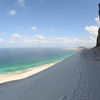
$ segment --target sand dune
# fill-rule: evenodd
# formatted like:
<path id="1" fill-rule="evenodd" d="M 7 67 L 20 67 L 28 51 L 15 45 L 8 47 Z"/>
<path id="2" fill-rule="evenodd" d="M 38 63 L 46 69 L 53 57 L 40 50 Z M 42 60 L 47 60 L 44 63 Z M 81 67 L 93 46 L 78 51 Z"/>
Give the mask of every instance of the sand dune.
<path id="1" fill-rule="evenodd" d="M 96 49 L 93 49 L 89 50 L 84 50 L 67 59 L 66 59 L 63 61 L 58 63 L 52 67 L 49 68 L 43 71 L 29 77 L 25 79 L 7 83 L 5 84 L 0 85 L 0 100 L 100 100 L 100 60 L 94 59 L 96 53 L 97 55 L 97 51 Z"/>

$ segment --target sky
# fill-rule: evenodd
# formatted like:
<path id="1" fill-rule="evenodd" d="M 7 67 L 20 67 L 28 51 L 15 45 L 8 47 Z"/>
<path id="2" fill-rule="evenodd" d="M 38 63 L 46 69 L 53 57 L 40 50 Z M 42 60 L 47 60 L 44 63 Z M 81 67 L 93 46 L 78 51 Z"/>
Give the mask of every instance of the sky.
<path id="1" fill-rule="evenodd" d="M 99 21 L 98 16 L 98 6 L 99 0 L 0 0 L 0 47 L 48 47 L 69 47 L 88 46 L 95 46 L 98 28 Z"/>

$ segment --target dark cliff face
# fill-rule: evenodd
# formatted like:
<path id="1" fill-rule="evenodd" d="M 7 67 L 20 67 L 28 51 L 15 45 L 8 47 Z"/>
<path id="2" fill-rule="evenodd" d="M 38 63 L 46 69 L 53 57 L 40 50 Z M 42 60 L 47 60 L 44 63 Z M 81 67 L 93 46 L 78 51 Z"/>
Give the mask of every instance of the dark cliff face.
<path id="1" fill-rule="evenodd" d="M 100 3 L 98 4 L 99 10 L 99 18 L 100 16 Z"/>
<path id="2" fill-rule="evenodd" d="M 100 27 L 98 30 L 97 42 L 96 47 L 100 46 Z"/>
<path id="3" fill-rule="evenodd" d="M 98 34 L 97 39 L 96 47 L 100 46 L 100 27 L 98 30 Z M 99 10 L 99 22 L 100 20 L 100 3 L 98 4 Z"/>

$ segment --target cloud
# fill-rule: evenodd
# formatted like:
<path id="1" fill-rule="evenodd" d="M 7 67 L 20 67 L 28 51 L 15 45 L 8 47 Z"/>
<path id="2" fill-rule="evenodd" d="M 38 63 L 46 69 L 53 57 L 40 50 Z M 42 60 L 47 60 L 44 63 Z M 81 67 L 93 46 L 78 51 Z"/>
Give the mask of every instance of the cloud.
<path id="1" fill-rule="evenodd" d="M 100 23 L 99 16 L 95 18 L 95 20 L 99 26 L 100 28 Z"/>
<path id="2" fill-rule="evenodd" d="M 33 39 L 41 40 L 45 39 L 45 37 L 41 35 L 37 34 L 33 36 Z"/>
<path id="3" fill-rule="evenodd" d="M 25 1 L 23 0 L 18 0 L 17 2 L 20 6 L 25 7 Z"/>
<path id="4" fill-rule="evenodd" d="M 93 25 L 89 26 L 86 26 L 85 29 L 87 32 L 91 34 L 88 39 L 88 42 L 91 46 L 91 44 L 95 45 L 96 43 L 96 38 L 98 34 L 98 27 Z M 99 17 L 96 17 L 95 20 L 100 27 L 100 24 Z"/>
<path id="5" fill-rule="evenodd" d="M 10 10 L 9 9 L 8 14 L 12 16 L 16 14 L 16 10 Z"/>
<path id="6" fill-rule="evenodd" d="M 14 34 L 13 34 L 9 40 L 10 45 L 9 43 L 9 45 L 17 46 L 20 47 L 18 46 L 23 47 L 67 47 L 74 46 L 78 46 L 82 45 L 83 46 L 87 46 L 91 43 L 92 44 L 94 44 L 94 42 L 90 36 L 87 40 L 85 39 L 80 39 L 75 37 L 71 38 L 63 37 L 46 37 L 42 35 L 38 34 L 36 34 L 32 36 L 22 36 L 17 33 L 16 33 Z"/>
<path id="7" fill-rule="evenodd" d="M 4 36 L 5 35 L 7 34 L 5 32 L 1 32 L 0 35 Z"/>
<path id="8" fill-rule="evenodd" d="M 11 38 L 12 40 L 16 39 L 20 39 L 22 36 L 17 33 L 16 33 L 12 35 Z"/>
<path id="9" fill-rule="evenodd" d="M 99 16 L 95 18 L 95 20 L 98 24 L 99 21 Z"/>
<path id="10" fill-rule="evenodd" d="M 89 36 L 89 37 L 91 40 L 92 41 L 95 43 L 96 43 L 96 38 L 92 36 Z"/>
<path id="11" fill-rule="evenodd" d="M 85 29 L 87 31 L 91 34 L 96 35 L 97 37 L 98 31 L 98 27 L 96 26 L 86 26 Z"/>
<path id="12" fill-rule="evenodd" d="M 37 27 L 33 26 L 30 28 L 34 31 L 37 31 L 39 29 Z"/>
<path id="13" fill-rule="evenodd" d="M 0 38 L 0 43 L 3 42 L 3 39 Z"/>
<path id="14" fill-rule="evenodd" d="M 10 39 L 9 42 L 9 43 L 14 44 L 16 41 L 14 39 Z"/>

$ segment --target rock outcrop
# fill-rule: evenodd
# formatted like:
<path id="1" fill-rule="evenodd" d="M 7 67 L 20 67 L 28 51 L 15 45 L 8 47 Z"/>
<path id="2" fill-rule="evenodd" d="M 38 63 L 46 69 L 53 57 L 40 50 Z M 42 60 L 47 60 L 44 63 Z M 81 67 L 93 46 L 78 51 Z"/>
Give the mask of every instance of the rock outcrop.
<path id="1" fill-rule="evenodd" d="M 99 26 L 97 39 L 96 47 L 100 46 L 100 26 Z M 100 20 L 100 2 L 98 6 L 99 6 L 99 22 Z"/>

